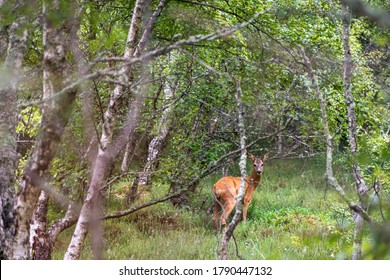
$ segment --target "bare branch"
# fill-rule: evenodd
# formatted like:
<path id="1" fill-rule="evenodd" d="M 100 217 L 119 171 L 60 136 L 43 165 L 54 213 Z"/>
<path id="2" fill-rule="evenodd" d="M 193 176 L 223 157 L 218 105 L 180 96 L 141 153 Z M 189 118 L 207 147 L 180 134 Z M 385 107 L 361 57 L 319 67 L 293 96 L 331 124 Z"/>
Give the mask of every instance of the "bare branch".
<path id="1" fill-rule="evenodd" d="M 99 58 L 94 62 L 123 62 L 126 64 L 134 64 L 140 62 L 144 62 L 149 60 L 153 57 L 161 55 L 166 54 L 175 49 L 178 49 L 186 45 L 193 45 L 197 43 L 206 41 L 207 42 L 216 40 L 225 37 L 229 36 L 252 23 L 255 19 L 261 15 L 269 11 L 267 10 L 262 12 L 256 13 L 252 18 L 247 21 L 228 28 L 223 28 L 215 32 L 204 35 L 195 35 L 188 37 L 190 38 L 180 40 L 170 45 L 165 46 L 151 51 L 145 54 L 138 57 L 133 57 L 129 58 L 123 57 L 115 57 Z"/>
<path id="2" fill-rule="evenodd" d="M 148 61 L 154 57 L 166 54 L 175 49 L 180 48 L 185 45 L 192 45 L 204 41 L 212 41 L 229 36 L 252 23 L 256 18 L 269 11 L 267 10 L 255 14 L 251 19 L 247 21 L 229 28 L 224 28 L 216 32 L 205 35 L 194 35 L 186 39 L 180 40 L 170 45 L 153 50 L 137 57 L 114 57 L 98 58 L 92 63 L 90 67 L 94 66 L 99 62 L 123 62 L 124 64 L 120 66 L 116 66 L 104 69 L 98 70 L 81 78 L 66 86 L 62 89 L 48 98 L 25 103 L 19 105 L 18 108 L 21 109 L 31 106 L 38 106 L 55 99 L 64 94 L 67 94 L 73 91 L 81 84 L 89 80 L 95 79 L 104 76 L 121 76 L 123 73 L 118 69 L 123 69 L 124 67 L 143 62 Z"/>

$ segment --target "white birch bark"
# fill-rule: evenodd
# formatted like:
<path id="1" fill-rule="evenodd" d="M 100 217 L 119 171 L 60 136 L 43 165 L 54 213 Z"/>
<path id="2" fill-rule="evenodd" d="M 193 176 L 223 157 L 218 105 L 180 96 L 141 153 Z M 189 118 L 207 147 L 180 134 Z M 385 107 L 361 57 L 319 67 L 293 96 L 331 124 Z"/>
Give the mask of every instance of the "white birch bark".
<path id="1" fill-rule="evenodd" d="M 32 259 L 41 260 L 46 260 L 51 259 L 52 247 L 53 247 L 48 235 L 46 232 L 47 224 L 47 216 L 49 196 L 47 192 L 41 191 L 36 208 L 35 208 L 30 224 L 30 248 L 31 252 L 30 255 Z"/>
<path id="2" fill-rule="evenodd" d="M 152 173 L 155 169 L 156 163 L 162 151 L 163 146 L 166 140 L 169 133 L 170 127 L 170 119 L 172 110 L 172 106 L 168 106 L 164 111 L 162 116 L 160 120 L 158 132 L 156 136 L 152 139 L 149 145 L 147 161 L 144 168 L 142 173 L 139 177 L 138 185 L 145 186 L 149 185 L 150 178 Z M 172 85 L 170 85 L 169 81 L 166 81 L 164 87 L 165 101 L 169 102 L 173 97 L 174 93 L 174 89 L 172 89 Z"/>
<path id="3" fill-rule="evenodd" d="M 365 210 L 367 209 L 368 201 L 368 188 L 362 175 L 360 166 L 355 158 L 358 150 L 357 137 L 357 125 L 354 98 L 352 92 L 352 78 L 353 64 L 349 41 L 350 33 L 350 18 L 351 16 L 345 2 L 343 0 L 342 7 L 342 16 L 343 38 L 344 56 L 343 65 L 344 71 L 343 75 L 344 93 L 344 97 L 347 107 L 349 134 L 349 144 L 353 162 L 352 166 L 356 189 L 360 202 L 360 207 Z M 354 236 L 354 247 L 352 257 L 352 259 L 360 259 L 362 251 L 362 232 L 364 225 L 364 219 L 360 213 L 354 213 L 353 218 L 355 223 Z"/>
<path id="4" fill-rule="evenodd" d="M 17 106 L 17 96 L 20 79 L 22 75 L 22 64 L 26 48 L 28 33 L 24 26 L 25 18 L 20 18 L 12 23 L 9 29 L 9 37 L 4 30 L 0 44 L 7 43 L 1 46 L 1 51 L 7 50 L 0 80 L 0 196 L 0 259 L 13 259 L 11 247 L 15 228 L 13 208 L 14 208 L 15 188 L 16 179 L 15 174 L 18 158 L 16 148 L 16 128 L 18 115 Z"/>
<path id="5" fill-rule="evenodd" d="M 103 232 L 102 225 L 102 211 L 100 203 L 101 197 L 100 191 L 103 185 L 106 174 L 112 155 L 110 154 L 113 137 L 114 124 L 116 117 L 116 110 L 118 101 L 125 91 L 123 84 L 127 84 L 129 80 L 129 76 L 130 66 L 123 66 L 121 81 L 116 86 L 112 92 L 110 97 L 108 106 L 104 114 L 104 122 L 98 150 L 87 195 L 84 201 L 76 227 L 68 248 L 63 259 L 71 260 L 80 258 L 81 248 L 88 231 L 90 231 L 92 236 L 92 243 L 93 257 L 96 259 L 101 259 L 103 242 L 102 237 Z M 141 20 L 145 6 L 149 0 L 138 0 L 135 5 L 132 20 L 129 29 L 126 47 L 123 58 L 127 59 L 132 57 L 134 53 L 134 47 Z"/>
<path id="6" fill-rule="evenodd" d="M 234 215 L 231 222 L 228 225 L 226 230 L 223 234 L 222 239 L 220 254 L 221 259 L 224 260 L 228 259 L 228 244 L 230 239 L 233 235 L 234 230 L 241 220 L 243 215 L 242 216 L 243 208 L 243 202 L 245 194 L 245 187 L 247 174 L 246 167 L 246 161 L 247 157 L 246 148 L 246 137 L 244 119 L 243 115 L 244 115 L 242 103 L 242 91 L 239 78 L 235 80 L 236 86 L 236 97 L 238 120 L 238 126 L 240 138 L 241 157 L 240 158 L 239 164 L 241 176 L 240 188 L 238 194 L 236 198 L 237 201 Z"/>
<path id="7" fill-rule="evenodd" d="M 158 17 L 162 11 L 165 5 L 168 0 L 160 0 L 160 2 L 148 21 L 144 31 L 141 37 L 139 42 L 136 47 L 134 46 L 132 54 L 133 57 L 139 57 L 144 51 L 146 47 L 150 40 L 151 35 L 155 24 Z M 133 138 L 133 133 L 127 137 L 128 138 L 121 166 L 121 170 L 122 174 L 126 173 L 129 167 L 130 163 L 131 150 Z M 135 42 L 132 43 L 135 45 Z"/>
<path id="8" fill-rule="evenodd" d="M 360 203 L 359 205 L 351 201 L 347 196 L 343 189 L 338 182 L 333 173 L 333 166 L 332 168 L 333 160 L 332 161 L 333 153 L 333 144 L 332 138 L 329 127 L 328 122 L 326 107 L 326 100 L 320 90 L 317 79 L 309 59 L 306 55 L 305 51 L 303 47 L 300 48 L 302 52 L 305 66 L 310 80 L 312 84 L 318 100 L 320 104 L 321 111 L 321 115 L 322 123 L 326 140 L 326 177 L 329 184 L 335 189 L 348 205 L 351 210 L 353 211 L 352 215 L 355 223 L 354 236 L 354 251 L 352 255 L 352 259 L 359 259 L 361 256 L 361 235 L 362 229 L 364 225 L 364 220 L 371 222 L 371 218 L 366 212 L 366 207 Z M 350 135 L 355 134 L 350 131 Z"/>
<path id="9" fill-rule="evenodd" d="M 17 196 L 15 208 L 15 222 L 18 226 L 16 229 L 12 246 L 14 259 L 23 259 L 30 258 L 29 237 L 29 224 L 43 184 L 45 179 L 45 175 L 51 161 L 54 157 L 62 135 L 70 115 L 75 98 L 77 89 L 75 88 L 65 94 L 59 95 L 55 98 L 44 104 L 44 108 L 42 116 L 41 127 L 37 142 L 27 163 Z M 53 22 L 49 14 L 58 12 L 60 8 L 59 1 L 52 1 L 50 7 L 44 7 L 44 29 L 43 33 L 44 45 L 44 56 L 43 60 L 44 76 L 44 83 L 48 88 L 44 90 L 51 95 L 59 91 L 68 83 L 69 73 L 69 65 L 67 62 L 66 56 L 69 50 L 69 43 L 68 28 L 72 19 L 69 17 L 60 25 Z M 67 8 L 72 9 L 71 5 Z"/>
<path id="10" fill-rule="evenodd" d="M 54 231 L 57 235 L 51 236 L 47 229 L 47 214 L 49 198 L 52 198 L 54 202 L 58 202 L 51 192 L 47 193 L 47 188 L 46 191 L 42 190 L 32 217 L 30 231 L 30 246 L 32 250 L 31 258 L 36 259 L 51 259 L 51 254 L 54 244 L 54 242 L 57 236 L 61 231 L 57 232 L 58 229 L 64 230 L 66 226 L 59 227 Z M 70 24 L 66 26 L 69 30 L 69 39 L 67 40 L 66 47 L 72 54 L 76 62 L 75 67 L 79 75 L 82 76 L 89 74 L 87 68 L 84 63 L 84 55 L 80 49 L 80 45 L 77 33 L 81 16 L 84 12 L 84 8 L 82 5 L 77 11 L 77 13 L 75 8 L 75 18 L 68 18 Z M 43 85 L 43 100 L 50 99 L 53 95 L 53 89 L 52 82 L 50 78 L 51 74 L 48 68 L 43 68 L 43 74 L 44 78 Z M 73 220 L 67 221 L 69 211 L 67 211 L 66 216 L 60 220 L 62 225 L 70 226 Z M 81 84 L 82 88 L 84 89 L 83 100 L 88 100 L 85 96 L 85 85 Z M 42 114 L 45 114 L 46 107 L 51 107 L 44 104 L 42 110 Z M 68 206 L 72 206 L 74 203 L 70 202 Z"/>

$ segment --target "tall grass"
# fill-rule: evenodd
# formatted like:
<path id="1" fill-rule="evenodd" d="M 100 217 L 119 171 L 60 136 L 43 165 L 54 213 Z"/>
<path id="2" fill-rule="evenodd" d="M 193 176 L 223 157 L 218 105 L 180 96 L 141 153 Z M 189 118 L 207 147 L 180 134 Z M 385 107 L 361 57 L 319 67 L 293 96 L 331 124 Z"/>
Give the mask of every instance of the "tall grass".
<path id="1" fill-rule="evenodd" d="M 248 212 L 247 222 L 238 226 L 234 234 L 237 242 L 237 249 L 244 259 L 327 259 L 350 258 L 353 229 L 351 217 L 347 207 L 340 200 L 336 193 L 328 188 L 324 176 L 323 160 L 313 159 L 310 160 L 289 160 L 271 161 L 266 165 L 261 184 L 256 190 Z M 196 193 L 191 196 L 191 205 L 183 209 L 175 209 L 169 202 L 144 209 L 129 216 L 104 222 L 105 232 L 105 258 L 110 259 L 216 259 L 218 240 L 212 225 L 212 200 L 211 189 L 218 175 L 208 177 L 202 182 Z M 71 229 L 61 235 L 56 248 L 55 258 L 61 258 L 72 233 Z M 234 241 L 230 245 L 230 258 L 237 259 Z M 84 249 L 83 258 L 91 258 L 88 242 Z M 370 240 L 366 238 L 364 247 L 370 247 Z"/>

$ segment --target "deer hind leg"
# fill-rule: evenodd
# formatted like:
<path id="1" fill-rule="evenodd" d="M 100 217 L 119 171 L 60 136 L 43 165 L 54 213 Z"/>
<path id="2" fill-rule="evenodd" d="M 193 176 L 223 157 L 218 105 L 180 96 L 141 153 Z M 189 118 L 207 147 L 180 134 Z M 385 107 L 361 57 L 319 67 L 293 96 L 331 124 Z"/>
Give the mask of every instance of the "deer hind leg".
<path id="1" fill-rule="evenodd" d="M 215 198 L 214 213 L 213 219 L 214 221 L 214 225 L 217 232 L 219 231 L 219 226 L 220 228 L 219 222 L 222 209 L 220 202 L 216 199 Z"/>
<path id="2" fill-rule="evenodd" d="M 235 206 L 235 202 L 227 202 L 223 210 L 221 217 L 221 222 L 223 229 L 226 226 L 228 218 Z"/>

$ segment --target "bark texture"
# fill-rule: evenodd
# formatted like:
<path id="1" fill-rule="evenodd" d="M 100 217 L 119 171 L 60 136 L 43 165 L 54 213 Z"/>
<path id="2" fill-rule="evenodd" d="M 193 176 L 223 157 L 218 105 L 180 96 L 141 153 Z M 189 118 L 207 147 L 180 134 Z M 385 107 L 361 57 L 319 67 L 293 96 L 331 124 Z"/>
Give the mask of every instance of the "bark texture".
<path id="1" fill-rule="evenodd" d="M 135 36 L 131 36 L 129 32 L 129 37 L 132 47 L 128 54 L 132 57 L 139 57 L 145 50 L 150 40 L 151 34 L 156 22 L 158 17 L 161 13 L 164 7 L 168 0 L 160 0 L 159 4 L 149 19 L 147 23 L 144 31 L 137 45 L 135 40 Z M 122 174 L 126 173 L 129 167 L 134 137 L 132 132 L 128 137 L 128 138 L 123 158 L 121 168 Z M 133 79 L 130 72 L 129 80 L 132 81 Z M 134 179 L 137 183 L 138 178 Z M 129 106 L 132 106 L 131 102 Z M 140 18 L 137 19 L 140 20 Z"/>
<path id="2" fill-rule="evenodd" d="M 129 65 L 125 65 L 122 70 L 122 75 L 119 82 L 111 93 L 108 105 L 104 115 L 103 127 L 98 150 L 86 198 L 85 198 L 75 230 L 70 243 L 63 259 L 80 259 L 82 245 L 89 230 L 92 237 L 92 244 L 93 258 L 98 259 L 102 259 L 103 233 L 102 223 L 101 192 L 109 165 L 115 155 L 115 148 L 113 143 L 114 123 L 116 119 L 117 108 L 119 100 L 128 89 L 123 85 L 129 84 L 130 73 L 131 69 Z M 134 48 L 144 9 L 149 1 L 147 0 L 138 0 L 135 4 L 131 23 L 129 29 L 126 47 L 123 58 L 126 59 L 132 58 L 134 53 Z M 132 125 L 129 121 L 127 127 Z"/>
<path id="3" fill-rule="evenodd" d="M 240 141 L 241 155 L 239 164 L 241 176 L 241 180 L 240 187 L 236 200 L 237 200 L 236 206 L 235 213 L 232 219 L 222 237 L 220 256 L 222 260 L 228 260 L 228 247 L 229 241 L 233 235 L 234 230 L 241 220 L 243 215 L 242 216 L 244 202 L 243 202 L 245 195 L 245 190 L 246 180 L 245 182 L 246 174 L 246 157 L 247 159 L 246 150 L 246 138 L 244 120 L 243 114 L 242 97 L 242 92 L 240 82 L 240 80 L 236 80 L 236 97 L 238 120 L 238 128 L 240 136 Z"/>
<path id="4" fill-rule="evenodd" d="M 150 180 L 152 170 L 155 170 L 157 160 L 161 153 L 170 130 L 170 118 L 172 107 L 170 106 L 164 111 L 160 120 L 158 133 L 151 141 L 149 145 L 147 162 L 145 166 L 144 171 L 139 180 L 139 184 L 144 185 L 148 185 Z M 173 97 L 173 90 L 171 86 L 167 80 L 164 89 L 165 96 L 165 100 L 169 102 Z"/>
<path id="5" fill-rule="evenodd" d="M 344 52 L 344 61 L 343 65 L 344 71 L 343 75 L 344 93 L 344 98 L 347 106 L 349 137 L 349 143 L 352 160 L 352 171 L 354 176 L 357 194 L 358 194 L 360 202 L 360 207 L 365 210 L 367 210 L 368 200 L 368 188 L 362 175 L 360 166 L 355 158 L 358 150 L 357 137 L 357 125 L 354 98 L 352 92 L 352 79 L 353 63 L 349 41 L 350 33 L 350 20 L 351 16 L 348 8 L 345 2 L 342 2 L 342 9 L 343 42 Z M 353 215 L 355 224 L 354 235 L 354 248 L 352 256 L 352 259 L 361 259 L 362 233 L 364 225 L 364 217 L 358 212 Z"/>
<path id="6" fill-rule="evenodd" d="M 355 226 L 354 231 L 354 237 L 352 259 L 361 259 L 362 233 L 365 221 L 371 223 L 373 219 L 367 214 L 368 189 L 362 176 L 359 165 L 354 159 L 357 151 L 357 126 L 354 101 L 352 93 L 351 85 L 353 65 L 349 42 L 349 14 L 344 3 L 342 13 L 343 33 L 344 59 L 343 66 L 344 96 L 347 107 L 348 122 L 349 144 L 353 162 L 353 166 L 352 170 L 355 180 L 356 187 L 359 198 L 359 203 L 357 204 L 349 199 L 333 174 L 332 162 L 333 152 L 333 148 L 332 137 L 329 128 L 326 107 L 326 100 L 320 90 L 317 79 L 311 64 L 310 60 L 307 56 L 303 47 L 301 49 L 304 61 L 309 78 L 312 84 L 318 100 L 320 104 L 322 121 L 327 146 L 326 155 L 326 175 L 328 183 L 336 190 L 348 205 L 351 211 Z"/>
<path id="7" fill-rule="evenodd" d="M 141 188 L 141 193 L 148 186 L 153 172 L 157 167 L 158 159 L 162 152 L 169 134 L 170 128 L 170 119 L 172 108 L 172 106 L 168 106 L 164 111 L 161 118 L 158 126 L 158 130 L 156 134 L 149 143 L 148 150 L 147 160 L 145 165 L 141 173 L 138 173 L 133 183 L 129 194 L 128 201 L 130 203 L 138 196 L 138 192 Z M 164 92 L 164 98 L 167 103 L 173 98 L 174 92 L 174 86 L 171 85 L 169 81 L 165 81 Z"/>
<path id="8" fill-rule="evenodd" d="M 65 56 L 69 53 L 69 27 L 72 26 L 73 18 L 68 15 L 75 14 L 63 11 L 59 1 L 52 1 L 49 7 L 44 6 L 44 22 L 43 39 L 44 55 L 43 60 L 45 93 L 51 96 L 43 105 L 41 126 L 37 142 L 27 163 L 17 196 L 15 208 L 15 220 L 16 228 L 12 247 L 14 251 L 13 256 L 14 259 L 26 259 L 30 258 L 29 238 L 30 221 L 44 182 L 47 169 L 54 156 L 70 115 L 77 90 L 74 88 L 62 94 L 55 94 L 67 85 L 70 74 L 70 66 Z M 64 12 L 66 16 L 60 24 L 52 14 L 64 15 Z M 69 5 L 69 9 L 73 9 L 72 5 Z"/>
<path id="9" fill-rule="evenodd" d="M 34 211 L 30 225 L 30 240 L 31 254 L 31 258 L 37 260 L 46 260 L 51 259 L 51 255 L 53 247 L 53 243 L 51 242 L 49 237 L 46 232 L 47 224 L 47 216 L 49 196 L 47 192 L 41 191 L 35 211 Z"/>
<path id="10" fill-rule="evenodd" d="M 28 32 L 24 28 L 24 24 L 26 19 L 23 17 L 12 23 L 8 30 L 9 37 L 3 28 L 1 29 L 6 33 L 1 35 L 1 43 L 8 43 L 8 48 L 6 54 L 2 76 L 0 80 L 0 193 L 1 197 L 0 202 L 0 211 L 1 215 L 0 220 L 0 259 L 12 259 L 13 257 L 10 247 L 15 228 L 13 208 L 14 208 L 15 188 L 16 179 L 15 175 L 18 159 L 16 147 L 16 127 L 18 119 L 17 102 L 18 87 L 22 73 L 22 64 L 24 55 L 26 51 L 26 45 L 28 36 Z M 2 45 L 2 50 L 6 47 Z"/>

